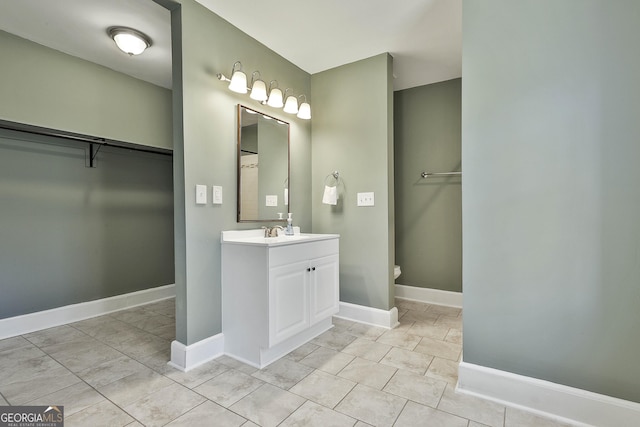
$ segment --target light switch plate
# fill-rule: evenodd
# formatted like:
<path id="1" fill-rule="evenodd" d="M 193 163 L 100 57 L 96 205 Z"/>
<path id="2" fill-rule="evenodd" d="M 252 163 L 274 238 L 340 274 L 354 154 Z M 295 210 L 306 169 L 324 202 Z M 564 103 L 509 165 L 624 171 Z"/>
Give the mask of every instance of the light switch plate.
<path id="1" fill-rule="evenodd" d="M 276 195 L 266 195 L 266 206 L 273 207 L 279 206 L 278 205 L 278 196 Z"/>
<path id="2" fill-rule="evenodd" d="M 361 193 L 357 193 L 357 206 L 374 206 L 374 192 L 363 192 Z"/>
<path id="3" fill-rule="evenodd" d="M 220 186 L 214 186 L 216 185 L 212 186 L 212 203 L 215 204 L 222 204 L 222 187 Z"/>
<path id="4" fill-rule="evenodd" d="M 205 185 L 196 185 L 196 204 L 201 205 L 203 205 L 207 203 L 207 186 Z"/>

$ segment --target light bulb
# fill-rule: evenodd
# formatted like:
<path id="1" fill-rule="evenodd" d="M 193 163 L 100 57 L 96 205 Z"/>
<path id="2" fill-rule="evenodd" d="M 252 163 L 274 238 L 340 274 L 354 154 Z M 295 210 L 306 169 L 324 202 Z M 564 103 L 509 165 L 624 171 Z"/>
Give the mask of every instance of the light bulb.
<path id="1" fill-rule="evenodd" d="M 238 71 L 233 72 L 229 86 L 229 90 L 239 93 L 243 93 L 243 94 L 247 93 L 247 80 L 246 76 L 243 71 L 238 70 Z"/>
<path id="2" fill-rule="evenodd" d="M 297 98 L 291 95 L 286 98 L 286 101 L 284 105 L 284 112 L 292 114 L 294 114 L 298 113 L 298 105 Z"/>
<path id="3" fill-rule="evenodd" d="M 276 87 L 276 88 L 271 89 L 267 103 L 267 105 L 268 105 L 275 108 L 282 108 L 284 104 L 283 103 L 283 95 L 282 90 Z"/>
<path id="4" fill-rule="evenodd" d="M 298 118 L 307 120 L 311 119 L 311 113 L 310 104 L 304 102 L 300 105 L 297 116 Z"/>
<path id="5" fill-rule="evenodd" d="M 268 97 L 267 92 L 266 83 L 261 80 L 256 80 L 253 84 L 251 91 L 250 98 L 261 102 L 266 101 Z"/>

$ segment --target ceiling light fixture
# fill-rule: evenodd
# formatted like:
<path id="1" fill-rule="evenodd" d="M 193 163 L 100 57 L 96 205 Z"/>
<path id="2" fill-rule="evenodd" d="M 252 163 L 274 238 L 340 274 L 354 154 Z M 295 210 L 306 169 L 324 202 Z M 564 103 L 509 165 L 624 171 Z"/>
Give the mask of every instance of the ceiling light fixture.
<path id="1" fill-rule="evenodd" d="M 152 45 L 151 39 L 143 33 L 134 29 L 123 27 L 114 27 L 116 26 L 107 28 L 107 32 L 110 38 L 112 38 L 119 49 L 131 56 L 138 55 L 145 51 L 149 47 Z"/>

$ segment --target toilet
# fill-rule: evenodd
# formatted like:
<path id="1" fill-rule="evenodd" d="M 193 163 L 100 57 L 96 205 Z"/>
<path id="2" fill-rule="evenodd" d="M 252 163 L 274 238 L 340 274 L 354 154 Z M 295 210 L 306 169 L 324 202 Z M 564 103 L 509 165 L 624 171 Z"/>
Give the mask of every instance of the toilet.
<path id="1" fill-rule="evenodd" d="M 400 266 L 396 265 L 394 267 L 394 280 L 398 278 L 401 274 L 401 270 Z"/>

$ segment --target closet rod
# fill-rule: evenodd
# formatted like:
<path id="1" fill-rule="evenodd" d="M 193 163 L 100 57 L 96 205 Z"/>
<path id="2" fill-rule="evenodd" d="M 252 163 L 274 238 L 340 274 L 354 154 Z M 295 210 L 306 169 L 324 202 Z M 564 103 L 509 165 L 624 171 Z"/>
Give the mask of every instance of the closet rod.
<path id="1" fill-rule="evenodd" d="M 116 147 L 135 151 L 172 156 L 173 154 L 172 150 L 161 148 L 144 147 L 136 144 L 102 138 L 92 137 L 85 135 L 68 132 L 60 131 L 43 127 L 22 124 L 9 121 L 0 120 L 0 129 L 34 134 L 42 136 L 46 136 L 59 138 L 89 144 L 94 144 L 102 146 Z"/>

